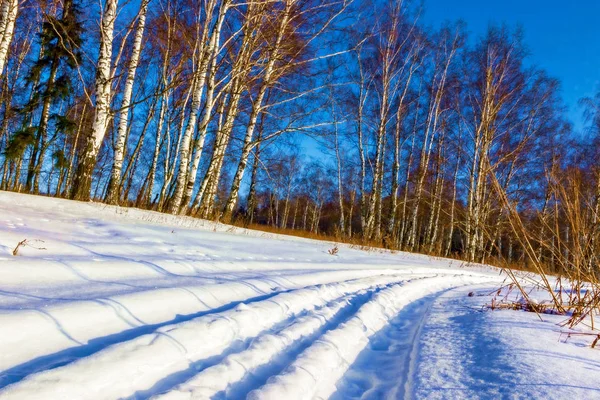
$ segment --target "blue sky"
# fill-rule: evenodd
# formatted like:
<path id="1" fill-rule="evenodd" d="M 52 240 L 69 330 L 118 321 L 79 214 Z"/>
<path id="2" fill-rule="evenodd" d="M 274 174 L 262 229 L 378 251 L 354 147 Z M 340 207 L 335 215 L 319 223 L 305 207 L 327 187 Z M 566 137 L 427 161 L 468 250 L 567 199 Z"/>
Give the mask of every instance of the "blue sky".
<path id="1" fill-rule="evenodd" d="M 600 89 L 600 0 L 497 0 L 493 1 L 479 0 L 425 0 L 425 12 L 422 19 L 425 24 L 437 26 L 446 20 L 464 20 L 470 33 L 474 35 L 483 34 L 490 22 L 506 22 L 512 25 L 521 24 L 525 32 L 525 41 L 531 53 L 531 61 L 548 71 L 550 75 L 561 80 L 563 98 L 569 109 L 569 116 L 579 132 L 583 127 L 583 118 L 578 102 L 580 98 L 592 95 Z"/>

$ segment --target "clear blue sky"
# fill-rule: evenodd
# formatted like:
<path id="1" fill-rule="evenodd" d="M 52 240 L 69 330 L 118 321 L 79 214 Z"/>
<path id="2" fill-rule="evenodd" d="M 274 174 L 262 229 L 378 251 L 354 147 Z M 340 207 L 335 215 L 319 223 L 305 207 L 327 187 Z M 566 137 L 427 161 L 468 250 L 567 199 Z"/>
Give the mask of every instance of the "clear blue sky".
<path id="1" fill-rule="evenodd" d="M 581 112 L 578 102 L 579 98 L 592 95 L 600 89 L 600 0 L 425 0 L 425 12 L 422 19 L 425 24 L 437 26 L 444 21 L 461 19 L 466 22 L 469 32 L 473 35 L 484 33 L 490 22 L 506 22 L 512 25 L 521 24 L 525 32 L 525 40 L 531 54 L 531 61 L 548 71 L 550 75 L 561 80 L 563 98 L 569 109 L 569 116 L 578 131 L 583 127 Z"/>

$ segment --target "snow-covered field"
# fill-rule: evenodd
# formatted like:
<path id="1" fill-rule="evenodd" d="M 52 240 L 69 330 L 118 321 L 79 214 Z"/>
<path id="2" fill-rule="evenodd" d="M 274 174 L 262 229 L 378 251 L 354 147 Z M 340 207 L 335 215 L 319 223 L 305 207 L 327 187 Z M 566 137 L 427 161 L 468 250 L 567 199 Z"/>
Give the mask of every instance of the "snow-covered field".
<path id="1" fill-rule="evenodd" d="M 120 398 L 201 399 L 290 399 L 485 398 L 600 398 L 600 350 L 590 348 L 586 337 L 560 335 L 563 317 L 544 315 L 542 322 L 535 314 L 515 311 L 482 311 L 504 278 L 492 267 L 466 267 L 459 262 L 403 253 L 364 251 L 340 245 L 337 255 L 327 253 L 335 244 L 243 230 L 209 222 L 142 211 L 0 192 L 0 399 L 116 399 Z M 15 257 L 12 250 L 26 238 Z"/>

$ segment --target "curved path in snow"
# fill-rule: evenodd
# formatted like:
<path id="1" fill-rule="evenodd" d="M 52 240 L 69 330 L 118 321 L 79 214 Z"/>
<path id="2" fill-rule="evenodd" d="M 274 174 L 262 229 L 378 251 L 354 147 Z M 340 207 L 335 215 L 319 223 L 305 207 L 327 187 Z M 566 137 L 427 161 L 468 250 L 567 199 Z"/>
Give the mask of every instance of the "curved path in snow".
<path id="1" fill-rule="evenodd" d="M 476 397 L 481 380 L 497 373 L 505 381 L 480 389 L 491 396 L 511 397 L 517 378 L 506 371 L 523 366 L 508 362 L 510 348 L 490 339 L 477 345 L 474 352 L 465 351 L 478 339 L 469 332 L 481 330 L 481 338 L 491 337 L 483 327 L 477 307 L 489 300 L 486 296 L 503 281 L 497 270 L 486 266 L 466 267 L 455 261 L 408 254 L 357 250 L 343 245 L 334 257 L 327 252 L 334 244 L 243 230 L 189 218 L 175 217 L 149 212 L 0 192 L 0 399 L 268 399 L 435 398 Z M 497 350 L 494 367 L 482 374 L 457 361 L 486 363 L 481 354 Z M 571 362 L 600 372 L 600 366 L 583 353 L 572 356 Z M 566 390 L 597 395 L 595 385 L 572 385 Z M 26 238 L 30 245 L 20 248 L 18 257 L 11 256 L 15 245 Z M 454 357 L 451 363 L 443 356 L 446 351 Z M 530 318 L 523 326 L 532 327 Z M 472 290 L 477 296 L 466 296 Z"/>

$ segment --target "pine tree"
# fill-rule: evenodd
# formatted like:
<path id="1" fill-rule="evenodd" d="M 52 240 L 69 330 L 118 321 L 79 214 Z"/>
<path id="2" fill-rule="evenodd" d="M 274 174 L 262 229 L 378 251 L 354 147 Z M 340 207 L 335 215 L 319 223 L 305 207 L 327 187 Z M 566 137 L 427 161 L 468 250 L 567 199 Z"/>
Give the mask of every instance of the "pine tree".
<path id="1" fill-rule="evenodd" d="M 42 107 L 39 122 L 35 126 L 36 132 L 30 156 L 26 184 L 27 191 L 39 192 L 39 175 L 44 163 L 45 152 L 51 143 L 48 139 L 48 129 L 51 121 L 64 121 L 67 117 L 51 110 L 57 103 L 68 98 L 72 90 L 70 75 L 81 61 L 81 51 L 83 27 L 79 20 L 80 11 L 77 5 L 71 0 L 66 0 L 63 7 L 61 17 L 48 16 L 44 22 L 40 35 L 41 54 L 29 73 L 27 80 L 32 87 L 33 92 L 30 100 L 20 112 L 30 114 L 39 107 Z"/>

